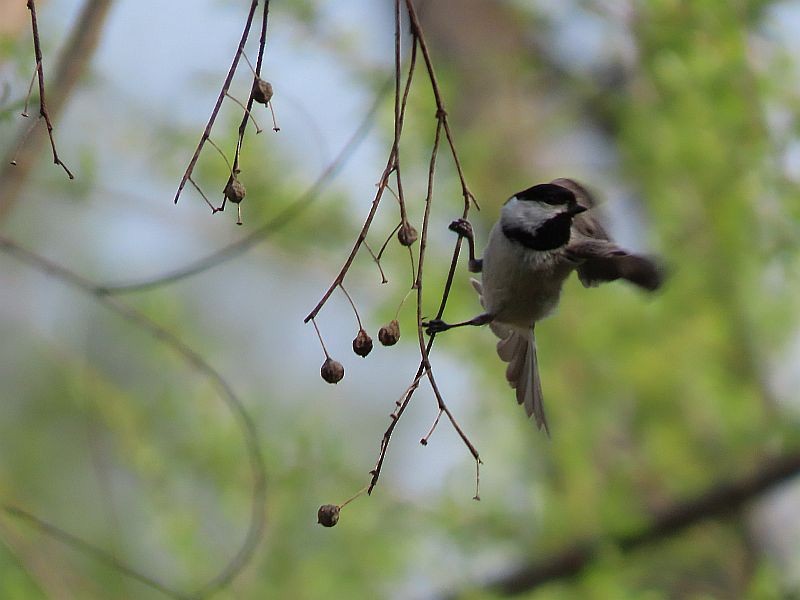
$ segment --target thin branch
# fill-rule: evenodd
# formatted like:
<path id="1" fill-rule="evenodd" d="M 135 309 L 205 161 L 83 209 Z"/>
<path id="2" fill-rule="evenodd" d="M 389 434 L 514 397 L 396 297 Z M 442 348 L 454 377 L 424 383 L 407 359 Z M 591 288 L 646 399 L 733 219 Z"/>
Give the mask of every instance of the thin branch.
<path id="1" fill-rule="evenodd" d="M 22 111 L 21 116 L 28 118 L 29 116 L 28 111 L 31 95 L 32 97 L 33 86 L 38 76 L 40 64 L 41 63 L 37 62 L 31 78 L 25 99 L 24 106 Z"/>
<path id="2" fill-rule="evenodd" d="M 225 378 L 200 355 L 174 334 L 167 330 L 143 313 L 118 299 L 106 295 L 103 290 L 87 279 L 23 247 L 8 237 L 0 235 L 0 250 L 61 281 L 93 297 L 100 303 L 138 327 L 149 332 L 154 338 L 177 353 L 187 364 L 206 377 L 214 384 L 222 399 L 237 420 L 247 451 L 253 483 L 250 517 L 245 538 L 235 556 L 193 596 L 206 596 L 228 584 L 244 567 L 252 556 L 263 534 L 265 525 L 264 506 L 266 494 L 265 465 L 255 425 L 246 409 Z M 109 555 L 107 562 L 115 559 Z"/>
<path id="3" fill-rule="evenodd" d="M 474 458 L 476 465 L 476 490 L 475 499 L 479 499 L 479 466 L 481 461 L 477 450 L 463 431 L 444 402 L 432 375 L 429 358 L 435 339 L 435 335 L 429 337 L 426 344 L 422 338 L 421 319 L 421 288 L 418 292 L 417 326 L 420 343 L 421 359 L 413 384 L 408 388 L 399 402 L 397 409 L 391 414 L 391 421 L 383 435 L 376 464 L 370 474 L 371 478 L 368 493 L 372 492 L 379 479 L 394 429 L 408 406 L 423 374 L 427 374 L 436 397 L 439 410 L 445 413 Z M 435 167 L 435 158 L 438 147 L 441 129 L 445 130 L 449 146 L 458 170 L 464 199 L 462 218 L 467 218 L 472 204 L 477 205 L 467 185 L 457 157 L 452 137 L 448 133 L 447 114 L 421 27 L 414 10 L 412 0 L 406 0 L 412 27 L 414 42 L 411 48 L 416 49 L 418 43 L 423 53 L 437 107 L 437 124 L 436 139 L 429 169 L 429 185 L 425 221 L 423 225 L 423 239 L 425 239 Z M 456 242 L 436 318 L 441 318 L 447 303 L 458 263 L 461 245 L 460 236 Z M 425 243 L 420 241 L 420 262 L 416 286 L 422 287 L 422 273 Z"/>
<path id="4" fill-rule="evenodd" d="M 395 129 L 395 138 L 384 170 L 379 180 L 377 191 L 366 219 L 350 253 L 335 279 L 314 308 L 304 319 L 305 324 L 317 315 L 338 285 L 342 283 L 358 251 L 365 240 L 370 227 L 379 206 L 390 176 L 395 167 L 399 143 L 399 137 L 402 133 L 408 96 L 412 81 L 416 63 L 415 58 L 416 43 L 412 43 L 412 55 L 407 76 L 405 89 L 401 100 L 396 90 L 400 80 L 395 72 L 394 78 L 395 84 L 395 103 L 400 102 L 399 112 L 395 107 L 395 113 L 399 114 L 398 125 Z"/>
<path id="5" fill-rule="evenodd" d="M 256 134 L 262 133 L 263 129 L 262 129 L 250 110 L 240 101 L 229 93 L 227 93 L 226 96 L 240 106 L 251 121 L 256 129 Z"/>
<path id="6" fill-rule="evenodd" d="M 253 87 L 251 84 L 251 89 L 238 131 L 233 163 L 233 169 L 223 189 L 227 188 L 234 176 L 240 169 L 240 155 L 249 117 L 254 103 L 254 96 L 252 92 Z M 270 0 L 266 0 L 262 14 L 262 21 L 259 42 L 259 46 L 254 74 L 254 84 L 260 77 L 263 63 L 263 59 L 265 48 L 270 4 Z M 252 71 L 253 69 L 248 58 L 244 57 Z M 221 207 L 224 210 L 225 202 L 225 198 Z M 277 124 L 273 127 L 277 132 Z"/>
<path id="7" fill-rule="evenodd" d="M 172 284 L 192 276 L 202 273 L 241 255 L 257 244 L 298 218 L 323 196 L 323 191 L 338 174 L 361 144 L 372 127 L 381 103 L 390 89 L 391 81 L 387 80 L 379 90 L 372 105 L 357 128 L 334 159 L 320 174 L 306 191 L 274 217 L 243 238 L 188 265 L 161 275 L 138 281 L 110 283 L 98 287 L 104 293 L 110 295 L 145 291 Z"/>
<path id="8" fill-rule="evenodd" d="M 388 283 L 388 281 L 381 265 L 379 256 L 375 254 L 371 247 L 369 243 L 365 239 L 364 243 L 364 247 L 365 247 L 375 263 L 378 269 L 381 276 L 381 283 L 383 284 Z"/>
<path id="9" fill-rule="evenodd" d="M 359 330 L 363 330 L 363 326 L 357 309 L 355 304 L 352 298 L 344 286 L 340 283 L 340 288 L 346 297 L 350 304 L 354 312 L 358 324 Z"/>
<path id="10" fill-rule="evenodd" d="M 578 575 L 601 555 L 603 548 L 614 547 L 623 553 L 629 553 L 649 544 L 657 543 L 678 534 L 705 520 L 722 518 L 739 512 L 751 501 L 800 475 L 800 450 L 793 453 L 763 460 L 751 473 L 737 480 L 716 485 L 692 499 L 677 502 L 654 515 L 649 524 L 638 531 L 621 533 L 577 543 L 547 558 L 535 561 L 488 581 L 483 586 L 494 594 L 515 595 L 529 592 L 544 584 Z M 444 594 L 442 598 L 452 598 L 461 597 L 458 593 Z"/>
<path id="11" fill-rule="evenodd" d="M 112 0 L 86 0 L 78 18 L 71 29 L 49 81 L 51 92 L 47 104 L 47 112 L 51 119 L 57 120 L 68 99 L 76 88 L 97 47 L 113 2 Z M 33 135 L 17 157 L 19 166 L 10 165 L 12 156 L 8 156 L 0 165 L 0 221 L 6 218 L 17 202 L 31 172 L 35 165 L 35 160 L 45 139 L 44 135 Z M 18 141 L 12 147 L 17 149 L 20 145 Z M 18 140 L 24 135 L 24 131 L 17 136 Z"/>
<path id="12" fill-rule="evenodd" d="M 420 241 L 420 259 L 418 267 L 418 276 L 415 285 L 417 289 L 417 328 L 420 345 L 421 359 L 413 384 L 406 390 L 398 407 L 391 415 L 391 421 L 381 440 L 379 455 L 375 466 L 370 473 L 371 478 L 368 493 L 372 492 L 379 479 L 394 429 L 408 406 L 418 385 L 419 380 L 423 374 L 427 375 L 437 400 L 439 411 L 444 412 L 468 449 L 476 462 L 476 492 L 474 498 L 479 500 L 479 466 L 481 462 L 478 451 L 463 431 L 444 401 L 433 376 L 429 358 L 435 339 L 435 335 L 429 337 L 426 344 L 421 327 L 422 315 L 422 278 L 428 221 L 433 189 L 433 178 L 435 171 L 435 159 L 439 144 L 440 135 L 443 125 L 441 118 L 437 121 L 437 129 L 429 168 L 428 191 L 426 202 L 426 212 L 423 223 L 423 229 Z M 448 299 L 459 257 L 461 241 L 460 237 L 455 246 L 450 268 L 445 284 L 437 318 L 441 318 Z M 465 195 L 464 218 L 468 216 L 470 205 L 468 199 Z"/>
<path id="13" fill-rule="evenodd" d="M 34 49 L 37 66 L 37 71 L 39 95 L 39 110 L 40 118 L 44 119 L 46 125 L 52 151 L 54 164 L 61 166 L 71 180 L 74 176 L 67 166 L 59 158 L 53 134 L 53 125 L 47 108 L 45 92 L 45 84 L 42 54 L 40 42 L 36 9 L 34 0 L 27 0 L 27 7 L 30 12 Z"/>
<path id="14" fill-rule="evenodd" d="M 441 119 L 459 178 L 465 202 L 471 201 L 477 209 L 479 207 L 467 184 L 461 163 L 456 150 L 443 99 L 438 83 L 433 65 L 420 23 L 412 0 L 405 0 L 414 38 L 418 41 L 424 60 L 429 77 L 437 108 L 437 112 Z"/>
<path id="15" fill-rule="evenodd" d="M 208 139 L 224 99 L 228 92 L 240 58 L 249 35 L 250 30 L 253 20 L 255 11 L 258 4 L 258 0 L 252 0 L 243 32 L 231 65 L 224 81 L 216 102 L 197 147 L 182 177 L 173 202 L 177 204 L 182 191 L 189 179 L 190 179 L 203 147 Z M 247 119 L 245 114 L 245 125 Z"/>

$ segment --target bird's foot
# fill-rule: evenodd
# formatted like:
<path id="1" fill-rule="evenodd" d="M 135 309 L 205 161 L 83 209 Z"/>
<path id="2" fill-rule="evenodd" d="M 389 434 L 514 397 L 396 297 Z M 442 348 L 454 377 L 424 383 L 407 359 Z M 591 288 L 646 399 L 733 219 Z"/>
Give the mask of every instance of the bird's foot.
<path id="1" fill-rule="evenodd" d="M 463 237 L 472 238 L 473 236 L 473 231 L 471 223 L 465 219 L 457 219 L 451 222 L 448 228 L 452 231 Z"/>
<path id="2" fill-rule="evenodd" d="M 449 324 L 440 319 L 433 319 L 429 321 L 425 321 L 421 323 L 422 327 L 424 328 L 427 335 L 431 335 L 445 331 L 451 328 Z"/>

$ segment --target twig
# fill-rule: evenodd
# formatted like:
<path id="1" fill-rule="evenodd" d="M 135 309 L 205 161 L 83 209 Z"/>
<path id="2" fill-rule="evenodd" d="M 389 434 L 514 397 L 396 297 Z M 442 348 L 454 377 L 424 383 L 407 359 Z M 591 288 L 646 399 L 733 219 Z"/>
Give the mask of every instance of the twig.
<path id="1" fill-rule="evenodd" d="M 238 173 L 240 168 L 240 155 L 248 121 L 248 115 L 251 113 L 254 101 L 251 84 L 251 89 L 242 119 L 239 125 L 233 163 L 233 170 L 225 185 L 226 188 L 231 182 L 234 173 Z M 270 4 L 270 0 L 265 0 L 264 8 L 262 14 L 262 21 L 259 42 L 259 46 L 254 73 L 254 83 L 260 78 L 263 62 L 263 58 L 266 45 L 266 39 Z M 252 70 L 249 59 L 245 58 L 251 70 Z M 225 200 L 223 200 L 222 209 L 225 205 Z M 277 130 L 277 124 L 274 129 Z"/>
<path id="2" fill-rule="evenodd" d="M 440 136 L 443 126 L 441 113 L 440 112 L 429 166 L 428 187 L 425 202 L 425 210 L 420 241 L 420 252 L 415 285 L 417 292 L 417 329 L 421 360 L 417 373 L 417 377 L 424 372 L 428 378 L 437 401 L 439 411 L 445 413 L 455 430 L 470 452 L 476 462 L 476 469 L 481 461 L 478 451 L 460 426 L 447 406 L 435 380 L 431 366 L 429 354 L 436 336 L 431 336 L 426 343 L 421 323 L 423 318 L 422 313 L 423 281 L 424 263 L 430 212 L 432 204 L 436 159 L 439 146 Z M 381 446 L 381 455 L 375 468 L 372 473 L 371 489 L 377 483 L 386 449 L 394 427 L 395 420 L 385 434 Z M 404 411 L 413 394 L 414 388 L 409 391 L 400 412 Z M 444 289 L 443 304 L 446 302 L 449 291 L 449 286 Z M 479 493 L 476 486 L 475 500 L 479 500 Z M 427 444 L 427 435 L 424 439 Z"/>
<path id="3" fill-rule="evenodd" d="M 477 450 L 463 431 L 444 401 L 434 377 L 431 366 L 422 326 L 423 314 L 422 302 L 423 298 L 423 281 L 424 263 L 431 206 L 432 206 L 436 158 L 438 151 L 441 131 L 443 126 L 444 116 L 440 112 L 429 167 L 428 184 L 420 243 L 417 277 L 415 286 L 417 291 L 417 330 L 422 362 L 438 403 L 439 410 L 445 413 L 456 431 L 469 450 L 476 462 L 480 464 L 480 458 Z"/>
<path id="4" fill-rule="evenodd" d="M 475 499 L 479 499 L 479 473 L 480 457 L 478 451 L 463 431 L 444 401 L 434 377 L 429 357 L 436 336 L 431 336 L 426 343 L 422 329 L 422 283 L 424 267 L 424 257 L 432 199 L 436 160 L 443 129 L 458 172 L 464 198 L 463 218 L 467 217 L 471 204 L 477 205 L 466 183 L 447 120 L 447 114 L 424 37 L 411 0 L 405 0 L 412 26 L 411 55 L 404 89 L 401 96 L 400 25 L 401 17 L 399 0 L 395 0 L 394 140 L 383 172 L 379 180 L 376 194 L 364 223 L 348 256 L 336 277 L 317 304 L 305 318 L 305 322 L 313 321 L 337 287 L 341 286 L 360 248 L 365 241 L 391 175 L 395 173 L 398 189 L 397 197 L 401 213 L 401 227 L 407 223 L 407 217 L 399 165 L 399 147 L 407 103 L 416 63 L 417 46 L 422 50 L 436 104 L 437 125 L 429 168 L 428 185 L 418 267 L 414 281 L 414 267 L 412 251 L 412 290 L 417 289 L 417 328 L 421 357 L 420 364 L 413 382 L 396 403 L 396 409 L 390 414 L 391 420 L 381 440 L 378 458 L 371 472 L 367 491 L 370 495 L 379 479 L 394 429 L 408 406 L 423 374 L 427 376 L 436 397 L 440 413 L 446 414 L 452 425 L 476 461 L 476 490 Z M 455 245 L 453 256 L 440 303 L 438 318 L 442 315 L 447 302 L 459 256 L 461 242 L 459 238 Z M 368 248 L 374 260 L 378 262 L 391 236 L 384 244 L 377 256 Z"/>
<path id="5" fill-rule="evenodd" d="M 248 15 L 242 35 L 231 65 L 224 81 L 216 102 L 197 147 L 181 179 L 173 202 L 177 204 L 182 191 L 188 181 L 191 177 L 194 169 L 204 145 L 209 137 L 215 121 L 232 82 L 238 63 L 248 37 L 254 16 L 255 11 L 258 4 L 258 0 L 252 0 Z M 245 125 L 247 120 L 247 115 L 245 115 Z"/>
<path id="6" fill-rule="evenodd" d="M 375 254 L 368 242 L 365 239 L 364 245 L 368 252 L 371 256 L 377 267 L 381 276 L 381 283 L 383 284 L 388 283 L 388 279 L 387 279 L 382 267 L 379 256 Z"/>
<path id="7" fill-rule="evenodd" d="M 240 101 L 229 93 L 227 93 L 226 96 L 240 106 L 244 110 L 246 114 L 252 122 L 256 130 L 256 134 L 262 133 L 263 129 L 262 129 L 250 110 Z"/>
<path id="8" fill-rule="evenodd" d="M 33 86 L 36 80 L 38 75 L 39 69 L 41 63 L 37 62 L 31 78 L 25 99 L 23 110 L 21 114 L 24 118 L 29 118 L 28 110 L 29 104 L 33 89 Z"/>
<path id="9" fill-rule="evenodd" d="M 83 7 L 76 21 L 72 26 L 67 40 L 59 54 L 49 81 L 51 92 L 47 99 L 47 110 L 51 120 L 57 120 L 68 99 L 76 88 L 99 43 L 113 0 L 85 0 Z M 0 221 L 4 220 L 14 207 L 36 163 L 35 160 L 45 139 L 44 135 L 34 135 L 19 153 L 19 166 L 10 165 L 11 157 L 16 154 L 16 150 L 0 163 Z M 10 147 L 19 148 L 18 142 Z"/>
<path id="10" fill-rule="evenodd" d="M 344 286 L 340 283 L 340 288 L 344 294 L 347 298 L 354 312 L 360 330 L 362 330 L 363 326 L 357 309 L 355 304 L 352 298 Z"/>
<path id="11" fill-rule="evenodd" d="M 35 2 L 34 0 L 27 0 L 27 7 L 30 11 L 33 42 L 36 62 L 36 71 L 38 80 L 39 98 L 39 112 L 40 118 L 44 119 L 46 126 L 52 151 L 54 164 L 61 166 L 71 180 L 74 179 L 74 175 L 59 157 L 56 146 L 53 134 L 53 126 L 46 103 L 45 84 L 42 53 L 41 48 Z"/>
<path id="12" fill-rule="evenodd" d="M 98 287 L 105 294 L 111 295 L 145 291 L 172 284 L 194 275 L 202 273 L 239 256 L 277 231 L 291 223 L 309 209 L 323 195 L 323 191 L 338 174 L 363 141 L 374 124 L 374 120 L 383 99 L 390 89 L 391 81 L 387 80 L 379 90 L 372 105 L 357 128 L 334 159 L 320 174 L 307 190 L 299 196 L 280 213 L 245 237 L 186 266 L 145 280 L 104 284 Z"/>
<path id="13" fill-rule="evenodd" d="M 205 596 L 227 585 L 244 567 L 252 556 L 263 534 L 265 524 L 264 509 L 266 494 L 265 465 L 255 425 L 246 409 L 225 378 L 200 355 L 174 334 L 167 330 L 143 313 L 118 299 L 109 296 L 92 282 L 68 269 L 24 248 L 8 237 L 0 235 L 0 250 L 65 283 L 93 297 L 99 302 L 131 323 L 148 332 L 157 340 L 177 353 L 185 362 L 212 382 L 223 400 L 237 420 L 247 449 L 253 483 L 250 518 L 245 538 L 235 556 L 193 596 Z M 105 561 L 117 560 L 110 556 Z"/>
<path id="14" fill-rule="evenodd" d="M 720 518 L 739 512 L 750 502 L 774 488 L 800 475 L 800 450 L 793 453 L 763 460 L 750 474 L 734 481 L 716 484 L 692 499 L 676 502 L 653 516 L 649 524 L 635 532 L 624 532 L 576 543 L 552 556 L 523 565 L 512 571 L 487 581 L 483 587 L 498 595 L 514 595 L 529 592 L 544 584 L 575 576 L 592 564 L 601 554 L 604 548 L 613 547 L 624 553 L 633 552 L 646 545 L 660 542 L 685 530 L 705 520 Z M 442 598 L 457 598 L 461 594 L 444 594 Z"/>
<path id="15" fill-rule="evenodd" d="M 472 202 L 478 210 L 479 206 L 467 185 L 462 166 L 455 147 L 442 95 L 438 83 L 423 32 L 415 10 L 413 0 L 405 0 L 405 2 L 411 23 L 412 32 L 420 47 L 429 77 L 437 108 L 437 114 L 441 119 L 459 178 L 465 202 Z"/>
<path id="16" fill-rule="evenodd" d="M 366 219 L 350 253 L 335 279 L 314 308 L 304 319 L 306 323 L 317 315 L 335 289 L 344 279 L 358 251 L 365 240 L 370 227 L 379 206 L 390 176 L 394 168 L 399 140 L 402 130 L 409 92 L 415 67 L 416 45 L 415 42 L 412 46 L 412 58 L 410 63 L 404 93 L 401 101 L 397 92 L 399 81 L 395 73 L 395 103 L 400 102 L 398 124 L 395 130 L 395 137 L 387 163 L 379 180 L 377 191 Z"/>

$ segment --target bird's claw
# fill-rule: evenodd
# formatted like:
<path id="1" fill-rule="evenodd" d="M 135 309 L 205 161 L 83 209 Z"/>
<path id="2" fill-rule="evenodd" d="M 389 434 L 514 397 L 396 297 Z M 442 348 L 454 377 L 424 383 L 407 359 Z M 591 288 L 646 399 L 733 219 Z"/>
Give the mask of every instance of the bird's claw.
<path id="1" fill-rule="evenodd" d="M 425 321 L 421 323 L 422 327 L 424 328 L 427 335 L 431 335 L 445 331 L 451 327 L 441 319 L 433 319 L 429 321 Z"/>
<path id="2" fill-rule="evenodd" d="M 471 238 L 473 235 L 473 230 L 470 222 L 465 219 L 461 218 L 455 220 L 451 222 L 448 228 L 452 231 L 456 233 L 460 236 Z"/>

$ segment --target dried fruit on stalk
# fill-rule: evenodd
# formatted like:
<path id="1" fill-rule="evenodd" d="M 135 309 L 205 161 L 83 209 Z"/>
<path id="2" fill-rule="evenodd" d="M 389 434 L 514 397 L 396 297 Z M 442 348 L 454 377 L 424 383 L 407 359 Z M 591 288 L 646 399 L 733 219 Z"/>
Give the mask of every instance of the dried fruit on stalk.
<path id="1" fill-rule="evenodd" d="M 366 357 L 370 353 L 373 348 L 373 342 L 371 338 L 364 329 L 360 329 L 356 337 L 353 341 L 353 349 L 356 354 L 362 357 Z"/>
<path id="2" fill-rule="evenodd" d="M 253 85 L 252 94 L 254 101 L 265 105 L 270 102 L 273 95 L 273 87 L 270 83 L 260 78 L 256 78 Z"/>
<path id="3" fill-rule="evenodd" d="M 329 357 L 328 357 L 323 364 L 321 368 L 321 376 L 327 383 L 335 384 L 342 380 L 345 373 L 343 365 L 337 361 Z"/>
<path id="4" fill-rule="evenodd" d="M 224 190 L 224 195 L 226 199 L 233 203 L 238 204 L 243 200 L 246 194 L 246 188 L 236 177 L 232 177 L 229 181 Z"/>
<path id="5" fill-rule="evenodd" d="M 396 344 L 400 337 L 400 330 L 398 321 L 394 319 L 389 324 L 384 326 L 379 330 L 378 337 L 382 345 L 389 346 Z"/>
<path id="6" fill-rule="evenodd" d="M 336 525 L 339 519 L 340 507 L 336 505 L 329 505 L 322 505 L 318 511 L 318 523 L 326 527 L 332 527 Z"/>
<path id="7" fill-rule="evenodd" d="M 401 226 L 398 232 L 397 236 L 400 243 L 404 246 L 411 246 L 418 238 L 418 233 L 416 229 L 408 222 L 404 222 Z"/>

